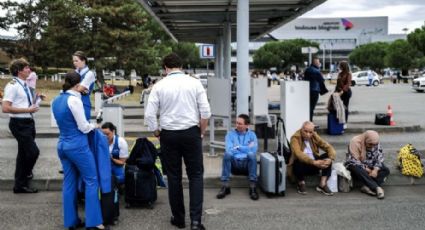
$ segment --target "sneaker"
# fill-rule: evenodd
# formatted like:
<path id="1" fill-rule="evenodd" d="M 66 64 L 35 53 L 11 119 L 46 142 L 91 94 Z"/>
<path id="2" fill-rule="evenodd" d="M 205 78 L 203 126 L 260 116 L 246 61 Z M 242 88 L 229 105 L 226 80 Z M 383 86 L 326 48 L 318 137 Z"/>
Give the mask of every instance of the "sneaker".
<path id="1" fill-rule="evenodd" d="M 306 187 L 304 183 L 300 184 L 298 184 L 297 188 L 297 192 L 300 194 L 305 195 L 307 194 L 306 189 Z"/>
<path id="2" fill-rule="evenodd" d="M 327 185 L 326 185 L 322 187 L 318 186 L 316 187 L 316 191 L 317 191 L 325 195 L 330 196 L 334 195 L 335 194 L 331 191 L 330 190 Z"/>
<path id="3" fill-rule="evenodd" d="M 259 198 L 259 196 L 256 190 L 256 187 L 251 187 L 253 188 L 249 188 L 249 195 L 252 200 L 258 200 Z"/>
<path id="4" fill-rule="evenodd" d="M 216 194 L 217 199 L 222 199 L 227 195 L 231 193 L 231 191 L 230 187 L 222 186 L 222 187 L 217 195 Z"/>
<path id="5" fill-rule="evenodd" d="M 377 187 L 376 190 L 378 200 L 379 199 L 384 199 L 384 191 L 381 187 Z"/>
<path id="6" fill-rule="evenodd" d="M 346 122 L 343 126 L 344 131 L 346 128 L 347 130 L 347 126 Z"/>
<path id="7" fill-rule="evenodd" d="M 206 229 L 205 226 L 200 223 L 196 221 L 193 221 L 191 224 L 191 230 L 204 230 Z"/>
<path id="8" fill-rule="evenodd" d="M 363 194 L 364 193 L 368 195 L 374 196 L 378 195 L 374 192 L 368 187 L 364 185 L 364 187 L 363 185 L 360 190 Z"/>

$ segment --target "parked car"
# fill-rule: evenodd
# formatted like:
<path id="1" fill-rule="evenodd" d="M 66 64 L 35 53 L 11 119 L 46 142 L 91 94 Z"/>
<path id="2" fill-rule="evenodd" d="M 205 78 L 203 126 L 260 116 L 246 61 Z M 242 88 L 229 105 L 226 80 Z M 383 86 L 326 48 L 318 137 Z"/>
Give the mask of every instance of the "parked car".
<path id="1" fill-rule="evenodd" d="M 412 84 L 412 88 L 418 92 L 424 92 L 425 90 L 425 76 L 420 77 L 415 79 L 414 78 Z"/>
<path id="2" fill-rule="evenodd" d="M 369 85 L 368 72 L 369 71 L 359 71 L 352 74 L 352 86 L 359 85 Z M 373 76 L 372 83 L 373 86 L 378 86 L 380 83 L 381 77 L 374 71 L 372 71 Z"/>

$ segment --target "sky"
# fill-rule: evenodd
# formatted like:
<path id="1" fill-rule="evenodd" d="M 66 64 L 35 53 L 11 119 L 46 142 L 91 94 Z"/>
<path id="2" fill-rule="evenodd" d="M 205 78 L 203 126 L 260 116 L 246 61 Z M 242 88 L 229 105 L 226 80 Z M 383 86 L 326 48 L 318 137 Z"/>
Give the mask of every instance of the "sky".
<path id="1" fill-rule="evenodd" d="M 303 17 L 314 18 L 341 17 L 355 17 L 378 16 L 388 16 L 389 21 L 388 30 L 389 34 L 396 34 L 405 33 L 402 28 L 408 28 L 407 33 L 412 32 L 415 28 L 419 28 L 424 25 L 425 17 L 425 0 L 327 0 L 327 1 L 301 16 Z"/>
<path id="2" fill-rule="evenodd" d="M 389 16 L 389 21 L 388 30 L 390 34 L 405 33 L 402 28 L 408 28 L 407 34 L 416 28 L 420 28 L 424 24 L 425 18 L 425 0 L 327 0 L 327 1 L 308 12 L 301 17 L 354 17 L 377 16 Z M 12 30 L 8 31 L 4 31 L 0 30 L 0 35 L 16 35 L 16 31 Z M 0 11 L 0 15 L 4 15 L 6 11 Z"/>

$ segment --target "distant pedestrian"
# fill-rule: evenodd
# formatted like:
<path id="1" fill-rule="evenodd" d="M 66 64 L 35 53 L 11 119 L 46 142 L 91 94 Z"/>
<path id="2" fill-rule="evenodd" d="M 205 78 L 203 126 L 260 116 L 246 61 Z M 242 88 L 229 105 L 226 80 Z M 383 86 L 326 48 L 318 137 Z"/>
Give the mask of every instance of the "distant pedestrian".
<path id="1" fill-rule="evenodd" d="M 30 66 L 31 72 L 27 79 L 26 78 L 26 83 L 30 90 L 32 95 L 35 95 L 36 87 L 36 82 L 38 78 L 36 72 L 35 73 L 35 68 L 31 67 Z"/>
<path id="2" fill-rule="evenodd" d="M 337 80 L 336 88 L 335 92 L 341 92 L 342 90 L 341 100 L 342 100 L 345 107 L 345 119 L 348 123 L 349 104 L 350 99 L 352 95 L 351 87 L 351 83 L 352 77 L 347 61 L 341 61 L 339 65 L 340 72 L 339 72 Z M 345 129 L 346 128 L 346 124 L 344 124 Z"/>
<path id="3" fill-rule="evenodd" d="M 32 171 L 37 160 L 40 152 L 35 140 L 35 136 L 36 132 L 33 114 L 39 110 L 38 106 L 34 103 L 34 95 L 31 94 L 26 82 L 26 80 L 30 74 L 31 70 L 27 61 L 23 59 L 19 59 L 11 61 L 10 69 L 13 79 L 5 86 L 4 95 L 2 103 L 2 109 L 3 113 L 9 113 L 10 120 L 9 125 L 9 129 L 18 142 L 18 152 L 16 161 L 14 193 L 36 193 L 38 190 L 29 186 L 29 182 L 33 177 L 33 173 Z"/>
<path id="4" fill-rule="evenodd" d="M 310 121 L 313 121 L 313 118 L 314 110 L 318 101 L 321 90 L 321 86 L 324 82 L 324 79 L 320 71 L 320 65 L 321 67 L 320 59 L 316 57 L 313 60 L 312 64 L 305 70 L 304 76 L 304 80 L 309 81 L 310 83 Z"/>
<path id="5" fill-rule="evenodd" d="M 399 84 L 402 79 L 401 74 L 401 72 L 400 71 L 397 71 L 397 81 Z"/>
<path id="6" fill-rule="evenodd" d="M 372 86 L 373 78 L 373 74 L 371 70 L 368 70 L 367 74 L 368 78 L 368 86 Z"/>
<path id="7" fill-rule="evenodd" d="M 182 65 L 182 60 L 175 54 L 170 54 L 163 58 L 163 65 L 167 76 L 154 85 L 150 93 L 149 98 L 145 112 L 145 123 L 156 137 L 160 137 L 161 153 L 163 156 L 163 161 L 168 177 L 168 192 L 172 215 L 171 220 L 171 224 L 179 228 L 185 228 L 185 212 L 183 196 L 182 177 L 182 157 L 185 163 L 186 171 L 189 181 L 190 212 L 191 226 L 191 230 L 206 229 L 201 223 L 203 200 L 203 173 L 204 169 L 203 164 L 202 139 L 207 127 L 211 114 L 206 92 L 200 81 L 183 73 L 181 69 Z M 157 122 L 157 114 L 159 111 L 159 126 Z"/>
<path id="8" fill-rule="evenodd" d="M 91 104 L 90 97 L 91 93 L 94 88 L 94 84 L 96 80 L 94 73 L 90 71 L 87 65 L 87 58 L 84 52 L 80 51 L 76 51 L 73 55 L 72 57 L 74 66 L 76 69 L 75 71 L 80 75 L 80 79 L 81 81 L 77 91 L 81 92 L 81 99 L 83 103 L 84 106 L 85 116 L 88 121 L 90 120 L 91 112 Z"/>

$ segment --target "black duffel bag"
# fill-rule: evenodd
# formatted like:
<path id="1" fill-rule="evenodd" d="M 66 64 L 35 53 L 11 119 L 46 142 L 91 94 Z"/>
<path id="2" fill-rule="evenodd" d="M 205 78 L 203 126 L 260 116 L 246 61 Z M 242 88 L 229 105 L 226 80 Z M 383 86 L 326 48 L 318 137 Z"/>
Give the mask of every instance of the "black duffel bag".
<path id="1" fill-rule="evenodd" d="M 391 118 L 388 114 L 382 113 L 378 113 L 376 114 L 375 115 L 375 124 L 378 125 L 390 125 L 390 122 Z"/>

